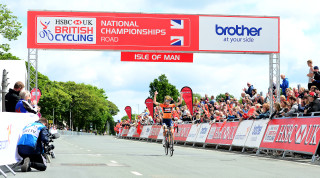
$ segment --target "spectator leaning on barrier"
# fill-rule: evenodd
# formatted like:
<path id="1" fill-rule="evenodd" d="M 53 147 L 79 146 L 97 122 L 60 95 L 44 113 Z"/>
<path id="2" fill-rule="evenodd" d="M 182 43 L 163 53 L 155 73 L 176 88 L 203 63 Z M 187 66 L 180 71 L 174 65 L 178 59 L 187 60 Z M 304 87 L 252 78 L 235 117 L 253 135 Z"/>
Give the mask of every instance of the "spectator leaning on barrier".
<path id="1" fill-rule="evenodd" d="M 13 89 L 9 89 L 9 91 L 5 96 L 5 104 L 6 112 L 15 112 L 15 109 L 16 105 L 20 99 L 20 98 L 19 94 L 21 90 L 25 87 L 23 83 L 21 81 L 17 81 L 19 82 L 16 82 Z"/>
<path id="2" fill-rule="evenodd" d="M 307 63 L 307 64 L 309 68 L 309 73 L 307 74 L 308 80 L 308 88 L 310 91 L 311 85 L 312 87 L 313 72 L 313 67 L 312 60 L 308 60 Z"/>
<path id="3" fill-rule="evenodd" d="M 310 92 L 308 98 L 309 102 L 309 106 L 308 104 L 305 108 L 304 114 L 309 114 L 313 112 L 317 112 L 320 111 L 320 102 L 318 98 L 316 97 L 314 92 Z"/>
<path id="4" fill-rule="evenodd" d="M 30 92 L 26 90 L 24 90 L 20 92 L 20 98 L 21 98 L 16 105 L 15 110 L 16 112 L 21 113 L 28 113 L 28 112 L 32 113 L 37 114 L 37 109 L 32 106 L 31 105 L 29 102 L 31 98 Z"/>
<path id="5" fill-rule="evenodd" d="M 280 83 L 280 87 L 282 90 L 282 92 L 285 97 L 287 97 L 286 93 L 286 89 L 289 88 L 289 82 L 287 77 L 286 79 L 284 74 L 281 74 L 281 79 L 283 80 L 282 83 L 281 85 Z"/>
<path id="6" fill-rule="evenodd" d="M 17 145 L 19 154 L 23 159 L 23 164 L 21 167 L 21 171 L 24 172 L 31 171 L 31 168 L 34 168 L 40 171 L 45 171 L 46 169 L 46 165 L 44 157 L 41 155 L 44 153 L 44 149 L 43 145 L 49 143 L 49 139 L 48 137 L 49 135 L 47 127 L 46 128 L 47 123 L 47 119 L 42 117 L 39 121 L 29 124 L 23 129 L 21 138 L 20 139 Z"/>
<path id="7" fill-rule="evenodd" d="M 290 112 L 289 110 L 287 113 L 283 113 L 283 116 L 289 117 L 293 115 L 293 114 L 298 112 L 299 111 L 298 109 L 298 105 L 297 100 L 295 96 L 290 96 L 289 101 L 289 102 L 291 106 Z"/>

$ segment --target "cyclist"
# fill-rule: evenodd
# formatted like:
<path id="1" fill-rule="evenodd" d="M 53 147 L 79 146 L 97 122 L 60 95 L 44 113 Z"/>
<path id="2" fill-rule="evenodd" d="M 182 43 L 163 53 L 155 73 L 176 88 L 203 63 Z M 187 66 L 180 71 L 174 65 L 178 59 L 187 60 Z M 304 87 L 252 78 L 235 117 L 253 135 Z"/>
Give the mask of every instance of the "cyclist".
<path id="1" fill-rule="evenodd" d="M 171 100 L 171 97 L 169 96 L 165 96 L 164 103 L 158 103 L 156 100 L 156 99 L 158 92 L 156 91 L 154 96 L 153 103 L 156 105 L 161 107 L 163 112 L 163 130 L 164 128 L 163 136 L 165 137 L 167 130 L 168 129 L 165 129 L 166 126 L 170 128 L 170 130 L 172 133 L 172 135 L 174 135 L 174 131 L 172 119 L 172 112 L 173 108 L 182 104 L 182 93 L 180 93 L 180 99 L 178 103 L 174 104 L 170 104 Z M 163 142 L 163 146 L 165 146 L 165 139 L 163 139 L 162 144 Z M 171 138 L 174 142 L 174 138 L 175 137 Z"/>

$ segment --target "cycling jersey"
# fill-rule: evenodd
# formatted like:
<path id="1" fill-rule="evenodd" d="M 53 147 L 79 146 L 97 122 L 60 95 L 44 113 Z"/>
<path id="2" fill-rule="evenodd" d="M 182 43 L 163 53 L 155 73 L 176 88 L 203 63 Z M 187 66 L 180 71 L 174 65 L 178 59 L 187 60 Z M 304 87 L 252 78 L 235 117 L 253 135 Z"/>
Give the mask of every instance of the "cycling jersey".
<path id="1" fill-rule="evenodd" d="M 176 106 L 175 104 L 168 104 L 170 105 L 163 104 L 158 105 L 162 108 L 163 112 L 163 119 L 171 119 L 172 117 L 172 113 L 173 107 L 177 107 Z"/>

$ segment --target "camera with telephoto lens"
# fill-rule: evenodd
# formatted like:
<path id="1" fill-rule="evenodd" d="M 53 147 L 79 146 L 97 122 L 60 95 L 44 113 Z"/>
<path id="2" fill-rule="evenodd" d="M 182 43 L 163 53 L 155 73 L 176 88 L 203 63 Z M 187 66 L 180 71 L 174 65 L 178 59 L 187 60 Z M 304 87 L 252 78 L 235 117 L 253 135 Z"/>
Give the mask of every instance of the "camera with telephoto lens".
<path id="1" fill-rule="evenodd" d="M 54 155 L 53 149 L 55 148 L 54 145 L 53 145 L 49 143 L 54 141 L 52 140 L 59 138 L 60 136 L 60 134 L 58 133 L 53 134 L 49 133 L 49 141 L 48 143 L 44 145 L 44 154 L 48 156 L 49 155 L 53 158 L 55 158 L 55 153 Z"/>

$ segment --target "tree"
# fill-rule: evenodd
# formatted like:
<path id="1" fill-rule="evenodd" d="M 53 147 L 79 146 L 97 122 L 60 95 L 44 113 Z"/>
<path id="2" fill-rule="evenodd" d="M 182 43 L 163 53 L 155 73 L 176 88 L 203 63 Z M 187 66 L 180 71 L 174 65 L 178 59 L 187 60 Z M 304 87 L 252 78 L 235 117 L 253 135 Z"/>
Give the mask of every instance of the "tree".
<path id="1" fill-rule="evenodd" d="M 136 118 L 137 116 L 138 118 L 138 114 L 132 114 L 131 118 L 132 116 L 132 120 L 133 122 Z M 130 118 L 126 115 L 122 117 L 121 120 L 122 121 L 127 120 Z"/>
<path id="2" fill-rule="evenodd" d="M 225 98 L 225 94 L 220 94 L 216 96 L 216 101 L 220 101 L 221 98 L 223 101 L 224 101 L 226 97 Z M 234 96 L 230 94 L 229 93 L 230 98 L 234 98 Z"/>
<path id="3" fill-rule="evenodd" d="M 155 97 L 154 96 L 154 92 L 158 90 L 157 101 L 158 102 L 162 103 L 164 101 L 164 97 L 167 95 L 171 96 L 173 99 L 173 100 L 177 101 L 177 100 L 180 95 L 178 90 L 174 85 L 170 84 L 165 74 L 163 74 L 159 76 L 158 79 L 154 79 L 154 81 L 150 83 L 149 88 L 150 88 L 149 93 L 151 98 Z"/>
<path id="4" fill-rule="evenodd" d="M 12 15 L 12 12 L 8 9 L 7 9 L 6 5 L 4 5 L 0 4 L 0 33 L 3 38 L 5 38 L 10 41 L 13 40 L 17 40 L 17 37 L 21 35 L 21 27 L 22 29 L 21 23 L 18 22 L 16 16 Z M 10 48 L 9 44 L 5 43 L 1 44 L 0 45 L 0 59 L 4 58 L 5 57 L 9 57 L 14 59 L 18 58 L 9 53 L 7 53 L 10 49 Z M 1 41 L 3 41 L 4 40 L 0 40 Z"/>

